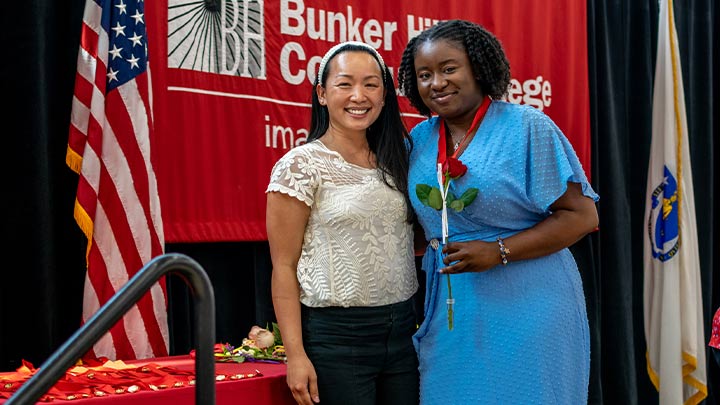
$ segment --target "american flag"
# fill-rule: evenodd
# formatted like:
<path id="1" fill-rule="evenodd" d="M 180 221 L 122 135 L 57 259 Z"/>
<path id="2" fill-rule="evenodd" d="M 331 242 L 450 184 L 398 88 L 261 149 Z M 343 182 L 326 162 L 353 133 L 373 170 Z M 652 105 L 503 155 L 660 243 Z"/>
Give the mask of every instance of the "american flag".
<path id="1" fill-rule="evenodd" d="M 83 323 L 87 320 L 152 258 L 163 253 L 164 237 L 156 179 L 151 160 L 150 139 L 152 132 L 151 90 L 143 0 L 86 0 L 78 60 L 66 162 L 80 176 L 74 211 L 74 217 L 88 239 L 87 266 L 83 304 Z M 168 352 L 167 301 L 164 280 L 154 286 L 92 349 L 96 357 L 104 356 L 112 359 L 132 359 L 165 356 Z"/>

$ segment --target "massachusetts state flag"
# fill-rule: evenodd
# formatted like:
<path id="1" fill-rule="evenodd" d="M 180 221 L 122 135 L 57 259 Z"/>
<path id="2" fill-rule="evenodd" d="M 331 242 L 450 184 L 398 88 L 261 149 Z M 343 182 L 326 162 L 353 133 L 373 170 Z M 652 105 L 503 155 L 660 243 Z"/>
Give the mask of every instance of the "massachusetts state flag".
<path id="1" fill-rule="evenodd" d="M 83 322 L 85 322 L 136 273 L 152 258 L 163 253 L 164 245 L 163 227 L 156 181 L 151 158 L 150 139 L 152 132 L 151 91 L 143 0 L 88 0 L 84 11 L 66 162 L 80 176 L 74 212 L 75 218 L 88 239 L 87 268 L 83 305 Z M 131 359 L 164 356 L 168 353 L 168 337 L 166 292 L 163 281 L 155 285 L 93 348 L 94 355 L 117 359 Z"/>
<path id="2" fill-rule="evenodd" d="M 650 378 L 658 391 L 660 404 L 697 404 L 707 396 L 706 368 L 701 287 L 694 200 L 682 75 L 671 0 L 661 0 L 660 5 L 658 43 L 652 113 L 652 137 L 646 195 L 644 242 L 644 324 L 647 347 L 647 367 Z"/>

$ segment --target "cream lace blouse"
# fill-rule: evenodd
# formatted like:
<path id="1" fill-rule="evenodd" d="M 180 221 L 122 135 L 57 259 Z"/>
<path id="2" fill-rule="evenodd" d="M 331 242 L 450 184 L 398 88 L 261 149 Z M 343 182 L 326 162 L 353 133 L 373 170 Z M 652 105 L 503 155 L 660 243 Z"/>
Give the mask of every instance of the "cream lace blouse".
<path id="1" fill-rule="evenodd" d="M 300 299 L 303 304 L 312 307 L 337 306 L 378 306 L 404 301 L 413 295 L 418 287 L 414 263 L 412 226 L 406 222 L 406 202 L 401 193 L 388 187 L 383 181 L 378 170 L 365 168 L 346 162 L 340 154 L 327 148 L 320 140 L 293 148 L 277 162 L 273 168 L 267 192 L 280 192 L 301 200 L 311 208 L 297 270 L 297 277 L 301 288 Z"/>

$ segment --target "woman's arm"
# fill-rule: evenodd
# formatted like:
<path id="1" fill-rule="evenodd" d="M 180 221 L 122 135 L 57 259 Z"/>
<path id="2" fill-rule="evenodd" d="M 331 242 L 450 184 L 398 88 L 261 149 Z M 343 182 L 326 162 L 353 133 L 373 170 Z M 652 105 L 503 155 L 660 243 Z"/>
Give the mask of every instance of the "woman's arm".
<path id="1" fill-rule="evenodd" d="M 302 338 L 301 315 L 299 296 L 300 290 L 297 278 L 297 267 L 301 252 L 304 234 L 310 213 L 310 208 L 300 200 L 278 192 L 268 192 L 267 196 L 266 225 L 272 263 L 272 300 L 287 355 L 287 383 L 298 404 L 310 405 L 314 402 L 319 402 L 316 373 L 304 350 Z"/>
<path id="2" fill-rule="evenodd" d="M 587 234 L 595 230 L 598 225 L 598 216 L 595 202 L 590 198 L 583 195 L 581 185 L 577 183 L 568 182 L 568 187 L 565 193 L 550 206 L 552 214 L 531 228 L 504 239 L 505 246 L 509 251 L 508 260 L 513 261 L 536 258 L 556 252 L 573 244 Z M 457 262 L 440 270 L 444 273 L 482 272 L 502 263 L 498 242 L 468 241 L 470 242 L 449 242 L 443 250 L 447 255 L 444 259 L 446 264 Z"/>

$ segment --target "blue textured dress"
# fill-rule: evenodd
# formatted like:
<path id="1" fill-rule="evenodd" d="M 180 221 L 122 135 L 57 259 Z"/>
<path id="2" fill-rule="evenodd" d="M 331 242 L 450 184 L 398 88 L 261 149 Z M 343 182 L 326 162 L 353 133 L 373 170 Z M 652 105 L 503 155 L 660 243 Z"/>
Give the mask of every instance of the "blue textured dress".
<path id="1" fill-rule="evenodd" d="M 428 245 L 423 261 L 423 269 L 426 273 L 425 317 L 414 338 L 420 366 L 422 404 L 586 404 L 589 375 L 589 333 L 583 289 L 575 261 L 568 249 L 540 258 L 510 262 L 481 273 L 464 273 L 451 276 L 454 300 L 454 330 L 448 331 L 446 276 L 436 272 L 442 265 L 441 245 L 437 250 Z M 592 189 L 569 141 L 545 114 L 531 107 L 493 101 L 476 134 L 459 159 L 468 166 L 468 173 L 451 183 L 451 190 L 457 197 L 470 186 L 480 190 L 475 201 L 459 213 L 449 210 L 449 239 L 453 241 L 474 240 L 495 241 L 498 236 L 505 238 L 531 227 L 549 215 L 549 206 L 567 190 L 567 181 L 580 183 L 584 194 L 597 202 L 598 196 Z M 411 132 L 414 143 L 409 178 L 412 204 L 428 239 L 441 239 L 441 211 L 423 205 L 414 193 L 417 184 L 421 183 L 437 186 L 435 169 L 438 150 L 438 119 L 434 117 L 417 125 Z"/>

